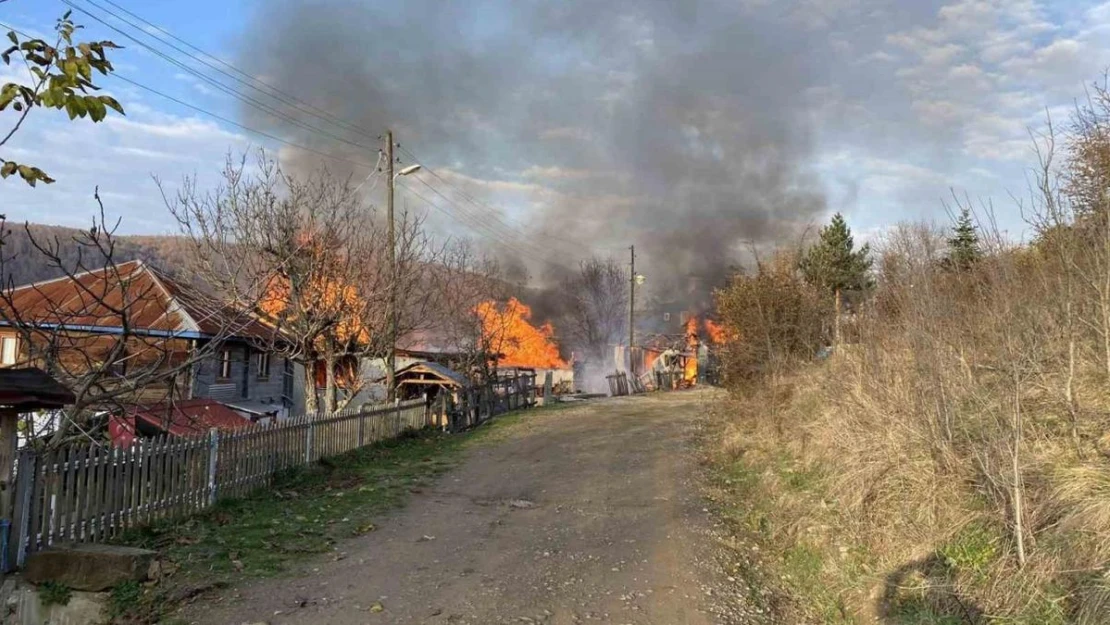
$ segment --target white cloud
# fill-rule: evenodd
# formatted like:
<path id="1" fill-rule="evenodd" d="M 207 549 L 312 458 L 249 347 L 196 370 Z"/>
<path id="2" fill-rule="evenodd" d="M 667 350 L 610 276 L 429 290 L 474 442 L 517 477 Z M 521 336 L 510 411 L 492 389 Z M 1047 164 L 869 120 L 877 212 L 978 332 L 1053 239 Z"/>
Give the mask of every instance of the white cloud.
<path id="1" fill-rule="evenodd" d="M 599 175 L 598 173 L 590 170 L 567 168 L 556 166 L 545 167 L 541 166 L 533 165 L 521 172 L 521 177 L 529 179 L 564 180 L 576 180 L 593 177 Z"/>
<path id="2" fill-rule="evenodd" d="M 92 199 L 93 191 L 98 188 L 109 216 L 122 218 L 121 232 L 165 232 L 169 223 L 162 199 L 152 177 L 156 175 L 173 189 L 184 176 L 196 174 L 202 185 L 213 184 L 228 151 L 240 151 L 249 147 L 245 137 L 229 132 L 206 120 L 152 111 L 146 107 L 125 103 L 129 117 L 112 116 L 97 125 L 87 120 L 70 121 L 62 112 L 44 110 L 35 111 L 5 149 L 3 154 L 40 167 L 58 181 L 31 189 L 16 177 L 1 181 L 6 215 L 12 220 L 82 226 L 87 225 L 97 208 Z"/>

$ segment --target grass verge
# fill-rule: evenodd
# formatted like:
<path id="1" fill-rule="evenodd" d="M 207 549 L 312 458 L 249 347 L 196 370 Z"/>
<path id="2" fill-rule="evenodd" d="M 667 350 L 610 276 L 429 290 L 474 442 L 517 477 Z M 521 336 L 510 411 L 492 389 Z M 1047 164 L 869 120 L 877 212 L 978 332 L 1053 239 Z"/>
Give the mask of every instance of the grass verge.
<path id="1" fill-rule="evenodd" d="M 159 578 L 143 586 L 120 587 L 112 593 L 110 612 L 115 623 L 158 623 L 182 603 L 203 593 L 244 579 L 274 576 L 304 564 L 307 556 L 313 563 L 329 557 L 341 559 L 343 541 L 375 530 L 374 520 L 386 511 L 402 505 L 410 494 L 417 493 L 459 460 L 462 451 L 474 445 L 505 439 L 523 418 L 561 409 L 560 405 L 507 414 L 469 432 L 454 435 L 428 431 L 409 434 L 397 439 L 385 441 L 276 476 L 272 486 L 245 498 L 222 501 L 212 509 L 187 519 L 149 525 L 122 536 L 119 543 L 155 550 L 161 554 Z"/>

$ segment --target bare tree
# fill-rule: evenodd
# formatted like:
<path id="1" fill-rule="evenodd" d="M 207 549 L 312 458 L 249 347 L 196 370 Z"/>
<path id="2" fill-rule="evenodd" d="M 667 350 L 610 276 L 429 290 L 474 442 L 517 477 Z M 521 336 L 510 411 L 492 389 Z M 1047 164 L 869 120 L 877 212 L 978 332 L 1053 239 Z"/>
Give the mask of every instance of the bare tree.
<path id="1" fill-rule="evenodd" d="M 608 346 L 621 340 L 627 333 L 628 309 L 628 278 L 621 264 L 613 258 L 595 258 L 580 262 L 578 272 L 564 278 L 560 286 L 565 309 L 560 325 L 565 341 L 584 351 L 587 360 L 603 360 Z"/>
<path id="2" fill-rule="evenodd" d="M 16 333 L 21 364 L 42 368 L 72 390 L 77 400 L 48 419 L 36 421 L 29 414 L 24 431 L 31 440 L 48 440 L 54 446 L 76 437 L 98 438 L 95 429 L 103 415 L 137 404 L 177 400 L 186 390 L 195 366 L 209 358 L 221 342 L 253 320 L 246 311 L 216 302 L 198 290 L 178 285 L 174 295 L 207 330 L 204 342 L 184 337 L 173 324 L 174 310 L 167 310 L 165 287 L 169 278 L 137 263 L 116 263 L 116 232 L 119 222 L 107 227 L 103 205 L 96 196 L 101 211 L 90 228 L 68 241 L 37 238 L 25 224 L 37 260 L 61 277 L 32 285 L 16 286 L 8 270 L 15 257 L 0 252 L 0 321 Z M 76 260 L 62 250 L 64 246 L 77 247 Z M 10 231 L 0 220 L 0 236 L 7 237 Z"/>
<path id="3" fill-rule="evenodd" d="M 248 171 L 246 156 L 237 162 L 228 157 L 220 187 L 208 192 L 198 190 L 195 178 L 188 178 L 173 196 L 162 187 L 165 202 L 183 234 L 192 242 L 192 260 L 199 277 L 224 297 L 241 304 L 256 303 L 273 327 L 264 347 L 304 366 L 305 410 L 317 412 L 316 363 L 323 357 L 347 307 L 343 301 L 348 294 L 350 270 L 355 260 L 346 249 L 368 215 L 350 186 L 323 173 L 304 181 L 285 174 L 276 162 L 260 151 L 255 162 L 256 174 Z M 334 381 L 334 369 L 328 376 Z"/>
<path id="4" fill-rule="evenodd" d="M 387 345 L 390 285 L 396 281 L 398 329 L 402 332 L 422 324 L 429 305 L 426 273 L 429 246 L 419 219 L 403 213 L 396 228 L 396 268 L 389 263 L 387 234 L 376 219 L 375 211 L 358 196 L 356 187 L 322 169 L 304 177 L 289 175 L 263 151 L 255 161 L 256 174 L 247 172 L 246 159 L 228 160 L 219 189 L 202 193 L 191 178 L 172 196 L 163 190 L 167 206 L 192 244 L 192 257 L 202 279 L 227 298 L 240 303 L 255 302 L 273 330 L 262 346 L 304 365 L 305 411 L 314 412 L 320 408 L 316 376 L 318 362 L 324 371 L 323 409 L 332 411 L 344 408 L 365 385 L 361 364 L 369 358 L 384 358 L 392 353 L 393 345 Z"/>
<path id="5" fill-rule="evenodd" d="M 501 302 L 509 297 L 510 285 L 503 280 L 500 266 L 494 258 L 478 254 L 468 240 L 456 240 L 444 246 L 434 272 L 437 295 L 432 333 L 446 342 L 445 348 L 461 356 L 458 366 L 465 374 L 477 379 L 486 379 L 492 375 L 496 365 L 496 349 L 505 328 L 490 327 L 479 313 L 479 306 L 485 302 Z"/>

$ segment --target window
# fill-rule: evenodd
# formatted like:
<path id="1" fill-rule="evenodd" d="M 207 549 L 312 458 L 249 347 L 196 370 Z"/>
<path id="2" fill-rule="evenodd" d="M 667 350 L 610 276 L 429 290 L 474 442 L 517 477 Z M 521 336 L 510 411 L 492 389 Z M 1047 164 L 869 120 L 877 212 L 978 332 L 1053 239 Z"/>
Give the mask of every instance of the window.
<path id="1" fill-rule="evenodd" d="M 230 379 L 231 375 L 231 350 L 225 349 L 220 351 L 219 356 L 220 359 L 219 364 L 219 373 L 218 377 L 222 379 Z"/>
<path id="2" fill-rule="evenodd" d="M 669 312 L 665 312 L 664 311 L 663 316 L 665 322 L 669 322 L 671 318 L 671 313 Z"/>
<path id="3" fill-rule="evenodd" d="M 257 377 L 261 380 L 268 380 L 270 377 L 270 368 L 271 364 L 269 352 L 261 352 L 257 354 L 257 368 L 258 366 Z"/>
<path id="4" fill-rule="evenodd" d="M 17 358 L 17 353 L 18 339 L 14 337 L 3 337 L 0 341 L 0 365 L 5 366 L 12 366 L 16 364 Z"/>

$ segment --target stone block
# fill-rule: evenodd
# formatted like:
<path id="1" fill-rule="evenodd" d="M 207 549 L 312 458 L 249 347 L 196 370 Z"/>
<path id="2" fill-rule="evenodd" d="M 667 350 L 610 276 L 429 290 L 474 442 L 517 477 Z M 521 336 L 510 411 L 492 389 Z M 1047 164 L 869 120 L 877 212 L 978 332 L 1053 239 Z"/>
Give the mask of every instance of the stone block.
<path id="1" fill-rule="evenodd" d="M 60 544 L 28 556 L 23 578 L 32 583 L 39 584 L 50 581 L 65 585 L 75 590 L 97 592 L 107 590 L 127 581 L 145 581 L 156 552 L 124 546 L 89 544 Z"/>

